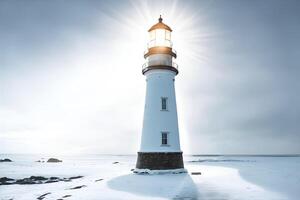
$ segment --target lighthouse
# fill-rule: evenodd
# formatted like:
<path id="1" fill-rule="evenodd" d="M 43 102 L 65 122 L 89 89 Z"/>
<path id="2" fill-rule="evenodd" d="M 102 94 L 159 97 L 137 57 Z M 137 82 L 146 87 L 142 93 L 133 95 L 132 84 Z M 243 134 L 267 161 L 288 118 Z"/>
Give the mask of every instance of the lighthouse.
<path id="1" fill-rule="evenodd" d="M 165 24 L 160 16 L 157 23 L 148 30 L 149 34 L 149 40 L 146 52 L 143 54 L 146 61 L 142 68 L 142 73 L 146 78 L 146 93 L 144 113 L 143 125 L 141 142 L 136 165 L 134 172 L 138 173 L 157 172 L 172 172 L 176 173 L 185 172 L 179 138 L 178 122 L 176 100 L 174 82 L 175 84 L 175 77 L 178 73 L 178 66 L 173 60 L 177 58 L 177 53 L 172 47 L 171 34 L 172 30 L 169 26 Z"/>

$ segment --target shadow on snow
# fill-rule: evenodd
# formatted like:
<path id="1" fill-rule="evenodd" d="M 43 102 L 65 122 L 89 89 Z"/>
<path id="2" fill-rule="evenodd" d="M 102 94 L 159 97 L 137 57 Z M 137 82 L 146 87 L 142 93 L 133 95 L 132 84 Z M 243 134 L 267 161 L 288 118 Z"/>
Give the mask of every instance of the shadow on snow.
<path id="1" fill-rule="evenodd" d="M 196 186 L 193 181 L 189 174 L 175 174 L 153 175 L 147 175 L 127 174 L 129 175 L 119 176 L 107 182 L 108 186 L 112 189 L 132 193 L 137 195 L 157 197 L 168 198 L 176 200 L 182 200 L 180 199 L 189 200 L 198 200 L 198 194 Z"/>

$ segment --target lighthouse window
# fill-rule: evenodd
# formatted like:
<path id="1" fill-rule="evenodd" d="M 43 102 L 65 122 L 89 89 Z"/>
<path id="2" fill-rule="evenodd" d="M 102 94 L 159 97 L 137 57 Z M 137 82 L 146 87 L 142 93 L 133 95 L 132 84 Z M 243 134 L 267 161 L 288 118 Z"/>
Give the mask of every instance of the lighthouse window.
<path id="1" fill-rule="evenodd" d="M 168 132 L 162 132 L 161 137 L 162 135 L 162 145 L 168 145 Z"/>
<path id="2" fill-rule="evenodd" d="M 162 97 L 161 100 L 161 110 L 165 110 L 163 111 L 167 110 L 167 99 L 169 98 L 165 97 Z"/>

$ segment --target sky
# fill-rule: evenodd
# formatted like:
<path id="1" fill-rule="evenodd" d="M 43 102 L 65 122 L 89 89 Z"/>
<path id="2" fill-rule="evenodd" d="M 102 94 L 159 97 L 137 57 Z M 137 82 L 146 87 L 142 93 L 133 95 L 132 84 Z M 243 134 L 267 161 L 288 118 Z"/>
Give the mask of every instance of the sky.
<path id="1" fill-rule="evenodd" d="M 139 148 L 142 126 L 146 85 L 145 78 L 141 72 L 141 67 L 144 62 L 143 53 L 146 48 L 148 37 L 147 31 L 156 21 L 161 13 L 165 23 L 173 29 L 172 36 L 173 43 L 178 55 L 179 73 L 176 78 L 176 91 L 181 147 L 185 154 L 300 154 L 300 99 L 299 94 L 300 58 L 300 1 L 264 0 L 242 1 L 238 0 L 168 1 L 157 0 L 145 1 L 57 1 L 42 1 L 32 0 L 26 1 L 2 0 L 0 7 L 0 153 L 87 154 L 135 154 Z"/>

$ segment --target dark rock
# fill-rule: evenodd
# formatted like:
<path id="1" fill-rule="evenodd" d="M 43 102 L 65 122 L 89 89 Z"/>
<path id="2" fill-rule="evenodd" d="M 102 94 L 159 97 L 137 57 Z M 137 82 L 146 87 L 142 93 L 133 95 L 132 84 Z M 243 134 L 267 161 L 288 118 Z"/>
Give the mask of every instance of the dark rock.
<path id="1" fill-rule="evenodd" d="M 52 183 L 59 182 L 59 180 L 49 180 L 44 183 Z"/>
<path id="2" fill-rule="evenodd" d="M 83 178 L 83 176 L 76 176 L 68 178 L 71 180 L 76 179 Z"/>
<path id="3" fill-rule="evenodd" d="M 19 179 L 14 182 L 14 184 L 42 184 L 46 182 L 42 182 L 47 180 L 49 179 L 42 176 L 32 176 L 28 178 Z"/>
<path id="4" fill-rule="evenodd" d="M 70 182 L 74 179 L 78 179 L 84 177 L 82 176 L 78 176 L 67 178 L 52 177 L 48 178 L 41 176 L 30 176 L 29 178 L 17 179 L 13 179 L 5 177 L 1 177 L 0 180 L 0 185 L 5 185 L 18 184 L 22 185 L 29 184 L 40 184 L 53 183 L 62 181 L 66 182 Z"/>
<path id="5" fill-rule="evenodd" d="M 76 186 L 72 188 L 68 188 L 71 190 L 78 189 L 82 189 L 80 188 L 86 187 L 86 185 L 82 185 L 80 186 Z"/>
<path id="6" fill-rule="evenodd" d="M 193 172 L 190 174 L 195 175 L 201 175 L 201 172 Z"/>
<path id="7" fill-rule="evenodd" d="M 9 185 L 13 184 L 15 180 L 10 178 L 5 177 L 1 177 L 0 180 L 0 185 Z"/>
<path id="8" fill-rule="evenodd" d="M 41 181 L 48 180 L 48 179 L 42 176 L 31 176 L 30 179 L 36 181 Z"/>
<path id="9" fill-rule="evenodd" d="M 0 183 L 0 185 L 13 185 L 15 183 L 5 182 L 4 183 Z"/>
<path id="10" fill-rule="evenodd" d="M 62 162 L 63 161 L 56 158 L 49 158 L 47 162 L 54 163 Z"/>
<path id="11" fill-rule="evenodd" d="M 111 164 L 118 164 L 120 162 L 114 162 Z"/>
<path id="12" fill-rule="evenodd" d="M 9 178 L 5 177 L 1 177 L 0 179 L 0 183 L 1 182 L 14 181 L 14 179 Z"/>
<path id="13" fill-rule="evenodd" d="M 104 180 L 101 178 L 96 180 L 94 181 L 96 182 Z"/>
<path id="14" fill-rule="evenodd" d="M 23 184 L 21 185 L 26 184 L 35 184 L 37 183 L 33 180 L 29 178 L 25 178 L 23 179 L 19 179 L 14 183 L 17 184 Z"/>
<path id="15" fill-rule="evenodd" d="M 39 200 L 43 200 L 47 195 L 52 194 L 49 192 L 47 193 L 46 193 L 36 198 Z"/>
<path id="16" fill-rule="evenodd" d="M 0 159 L 0 162 L 11 162 L 13 161 L 7 158 L 4 159 Z"/>
<path id="17" fill-rule="evenodd" d="M 12 182 L 0 182 L 0 185 L 11 185 L 15 183 Z"/>

